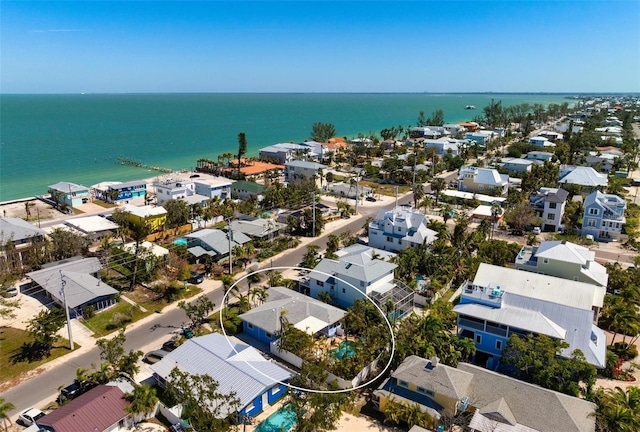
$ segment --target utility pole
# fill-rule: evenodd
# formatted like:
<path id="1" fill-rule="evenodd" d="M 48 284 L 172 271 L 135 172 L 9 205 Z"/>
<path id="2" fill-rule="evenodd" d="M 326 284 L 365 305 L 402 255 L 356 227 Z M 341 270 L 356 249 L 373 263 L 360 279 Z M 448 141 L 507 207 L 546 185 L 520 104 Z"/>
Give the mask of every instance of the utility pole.
<path id="1" fill-rule="evenodd" d="M 71 351 L 75 350 L 74 349 L 74 345 L 71 326 L 69 310 L 67 305 L 65 292 L 65 288 L 66 282 L 62 273 L 60 270 L 61 286 L 61 293 L 63 301 L 64 309 L 65 309 L 66 317 L 70 347 Z"/>
<path id="2" fill-rule="evenodd" d="M 229 275 L 232 275 L 232 241 L 233 235 L 231 227 L 231 218 L 230 218 L 226 221 L 228 221 L 228 231 L 227 235 L 228 237 L 229 257 Z"/>
<path id="3" fill-rule="evenodd" d="M 395 203 L 395 207 L 397 210 L 398 204 L 398 186 L 395 186 L 395 198 L 396 198 Z"/>
<path id="4" fill-rule="evenodd" d="M 315 190 L 314 188 L 313 195 L 312 214 L 312 237 L 315 237 L 316 235 L 316 197 Z"/>

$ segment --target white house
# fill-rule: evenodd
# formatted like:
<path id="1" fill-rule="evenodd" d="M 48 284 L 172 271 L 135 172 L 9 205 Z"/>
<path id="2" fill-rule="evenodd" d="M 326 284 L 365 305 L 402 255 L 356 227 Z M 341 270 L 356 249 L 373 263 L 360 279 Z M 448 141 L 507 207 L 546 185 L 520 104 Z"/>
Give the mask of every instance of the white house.
<path id="1" fill-rule="evenodd" d="M 566 205 L 566 200 L 568 196 L 568 192 L 563 189 L 555 188 L 549 188 L 543 187 L 529 197 L 529 202 L 536 212 L 536 216 L 542 219 L 542 230 L 554 232 L 558 230 L 561 225 Z"/>
<path id="2" fill-rule="evenodd" d="M 608 179 L 606 175 L 598 172 L 590 167 L 577 166 L 561 165 L 559 171 L 559 184 L 576 184 L 589 189 L 593 189 L 607 187 L 608 183 Z"/>
<path id="3" fill-rule="evenodd" d="M 502 195 L 507 193 L 509 184 L 509 176 L 505 174 L 501 174 L 495 169 L 482 168 L 470 166 L 464 166 L 460 168 L 458 182 L 458 191 L 485 193 L 494 193 L 498 195 Z"/>
<path id="4" fill-rule="evenodd" d="M 295 160 L 285 164 L 285 182 L 291 182 L 297 179 L 311 179 L 319 174 L 319 170 L 327 169 L 328 166 L 315 162 Z M 321 178 L 317 177 L 316 180 L 319 185 L 320 179 Z"/>
<path id="5" fill-rule="evenodd" d="M 301 158 L 305 155 L 310 156 L 311 151 L 311 147 L 300 144 L 290 143 L 280 143 L 260 149 L 259 154 L 261 159 L 271 159 L 278 160 L 280 164 L 284 164 L 297 158 Z"/>
<path id="6" fill-rule="evenodd" d="M 451 154 L 453 156 L 459 155 L 461 145 L 459 140 L 455 139 L 444 137 L 437 139 L 426 139 L 423 144 L 425 149 L 431 148 L 435 148 L 439 155 Z"/>
<path id="7" fill-rule="evenodd" d="M 529 144 L 535 145 L 539 147 L 555 147 L 555 144 L 547 138 L 542 136 L 538 136 L 534 137 L 529 138 Z"/>
<path id="8" fill-rule="evenodd" d="M 407 206 L 402 206 L 389 210 L 380 210 L 374 221 L 370 222 L 368 228 L 369 246 L 379 249 L 391 251 L 397 251 L 412 247 L 431 243 L 437 239 L 437 232 L 428 228 L 427 229 L 428 219 L 424 214 Z"/>
<path id="9" fill-rule="evenodd" d="M 195 193 L 199 195 L 204 196 L 210 199 L 215 198 L 225 199 L 231 197 L 231 189 L 232 181 L 224 177 L 206 175 L 201 173 L 199 178 L 194 178 L 193 180 L 195 187 Z"/>
<path id="10" fill-rule="evenodd" d="M 196 185 L 194 181 L 190 179 L 189 180 L 175 179 L 170 178 L 165 180 L 154 182 L 153 185 L 156 195 L 156 204 L 161 205 L 167 201 L 172 200 L 183 200 L 190 204 L 204 204 L 210 197 L 196 193 Z"/>
<path id="11" fill-rule="evenodd" d="M 318 298 L 319 292 L 326 292 L 330 294 L 334 303 L 343 308 L 348 308 L 358 299 L 370 294 L 375 291 L 384 291 L 390 289 L 394 283 L 394 270 L 398 266 L 387 261 L 396 254 L 366 246 L 355 244 L 336 252 L 337 259 L 323 259 L 309 274 L 305 284 L 311 297 Z"/>
<path id="12" fill-rule="evenodd" d="M 595 191 L 586 197 L 584 204 L 584 211 L 582 229 L 582 235 L 591 235 L 596 239 L 604 241 L 616 240 L 620 238 L 622 228 L 626 222 L 625 213 L 627 205 L 626 201 L 622 198 L 616 195 L 610 194 L 605 194 L 599 191 Z"/>

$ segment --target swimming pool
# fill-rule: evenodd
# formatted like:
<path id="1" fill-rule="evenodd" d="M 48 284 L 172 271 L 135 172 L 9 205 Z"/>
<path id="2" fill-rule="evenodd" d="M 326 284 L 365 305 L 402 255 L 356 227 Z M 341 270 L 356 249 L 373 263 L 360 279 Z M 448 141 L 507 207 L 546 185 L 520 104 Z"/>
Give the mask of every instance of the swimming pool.
<path id="1" fill-rule="evenodd" d="M 256 432 L 275 432 L 288 431 L 296 424 L 296 415 L 288 407 L 278 409 L 265 420 L 259 424 L 255 431 Z"/>
<path id="2" fill-rule="evenodd" d="M 342 359 L 346 356 L 351 357 L 355 355 L 355 351 L 353 347 L 353 343 L 349 341 L 342 341 L 337 348 L 331 351 L 332 355 L 338 359 Z"/>
<path id="3" fill-rule="evenodd" d="M 171 243 L 178 245 L 182 245 L 187 246 L 187 240 L 183 238 L 178 238 L 180 239 L 176 239 Z"/>

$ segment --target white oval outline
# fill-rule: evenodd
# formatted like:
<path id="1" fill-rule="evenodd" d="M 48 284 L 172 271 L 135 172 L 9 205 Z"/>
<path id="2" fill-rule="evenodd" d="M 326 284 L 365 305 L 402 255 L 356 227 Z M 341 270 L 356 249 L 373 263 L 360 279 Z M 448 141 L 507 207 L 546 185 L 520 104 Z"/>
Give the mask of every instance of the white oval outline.
<path id="1" fill-rule="evenodd" d="M 371 302 L 380 313 L 387 325 L 390 331 L 392 348 L 389 360 L 382 371 L 371 379 L 357 386 L 345 389 L 335 390 L 319 390 L 300 387 L 284 382 L 277 380 L 262 372 L 245 360 L 245 364 L 263 376 L 277 383 L 299 391 L 323 394 L 334 394 L 345 393 L 363 388 L 372 383 L 389 369 L 393 360 L 395 353 L 395 337 L 392 326 L 390 322 L 380 307 L 362 291 L 350 283 L 332 274 L 329 274 L 322 271 L 299 267 L 281 266 L 276 267 L 268 267 L 251 272 L 234 282 L 225 293 L 222 299 L 222 305 L 224 305 L 227 298 L 235 286 L 253 274 L 266 272 L 272 270 L 298 270 L 314 272 L 338 279 L 350 287 L 363 294 L 366 299 Z M 231 348 L 236 354 L 240 354 L 237 350 L 227 334 L 222 324 L 223 312 L 227 306 L 222 306 L 219 312 L 219 322 L 221 330 Z"/>

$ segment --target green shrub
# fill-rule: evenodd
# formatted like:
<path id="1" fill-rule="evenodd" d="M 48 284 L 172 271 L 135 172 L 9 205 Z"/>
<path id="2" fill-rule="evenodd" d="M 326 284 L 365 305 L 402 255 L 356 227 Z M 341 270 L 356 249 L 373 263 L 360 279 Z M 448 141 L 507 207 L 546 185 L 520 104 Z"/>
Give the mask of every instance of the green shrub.
<path id="1" fill-rule="evenodd" d="M 96 310 L 95 306 L 91 305 L 86 307 L 85 307 L 83 311 L 83 317 L 86 319 L 90 319 L 95 316 Z"/>
<path id="2" fill-rule="evenodd" d="M 616 342 L 609 349 L 624 361 L 628 361 L 633 359 L 638 356 L 638 348 L 634 345 L 630 345 L 624 342 Z"/>

